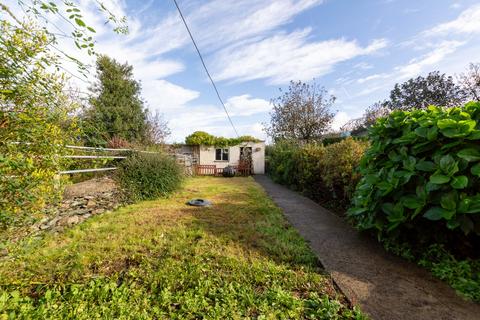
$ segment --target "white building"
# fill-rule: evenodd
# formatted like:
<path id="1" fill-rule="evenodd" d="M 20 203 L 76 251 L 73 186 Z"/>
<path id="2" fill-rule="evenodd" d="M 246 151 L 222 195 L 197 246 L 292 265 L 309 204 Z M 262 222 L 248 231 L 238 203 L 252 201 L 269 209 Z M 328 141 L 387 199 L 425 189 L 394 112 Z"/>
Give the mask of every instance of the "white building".
<path id="1" fill-rule="evenodd" d="M 259 142 L 243 142 L 237 145 L 228 147 L 223 147 L 186 145 L 182 145 L 177 152 L 184 154 L 192 155 L 197 160 L 197 164 L 202 166 L 203 165 L 214 166 L 218 169 L 222 169 L 228 166 L 232 166 L 236 167 L 239 165 L 241 153 L 245 151 L 251 155 L 252 170 L 253 174 L 265 174 L 265 142 L 261 141 Z"/>

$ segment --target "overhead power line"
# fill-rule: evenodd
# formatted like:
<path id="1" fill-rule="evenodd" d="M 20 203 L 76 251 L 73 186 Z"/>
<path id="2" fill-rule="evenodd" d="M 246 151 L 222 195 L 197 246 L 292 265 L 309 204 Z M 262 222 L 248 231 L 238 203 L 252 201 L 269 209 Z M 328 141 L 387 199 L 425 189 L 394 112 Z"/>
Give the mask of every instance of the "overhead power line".
<path id="1" fill-rule="evenodd" d="M 206 72 L 208 77 L 210 80 L 218 98 L 221 104 L 234 131 L 238 138 L 239 135 L 236 129 L 230 116 L 223 100 L 220 95 L 216 85 L 210 74 L 199 49 L 189 28 L 180 8 L 177 2 L 177 0 L 173 0 L 175 4 L 181 18 L 191 39 L 200 59 L 203 66 Z"/>

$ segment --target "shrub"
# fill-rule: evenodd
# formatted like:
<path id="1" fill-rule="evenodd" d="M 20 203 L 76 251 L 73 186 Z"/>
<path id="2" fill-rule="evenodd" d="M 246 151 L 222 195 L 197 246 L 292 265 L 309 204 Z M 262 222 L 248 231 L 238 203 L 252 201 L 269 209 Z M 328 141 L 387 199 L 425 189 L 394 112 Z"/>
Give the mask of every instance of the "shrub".
<path id="1" fill-rule="evenodd" d="M 337 202 L 332 205 L 342 208 L 348 203 L 351 194 L 359 177 L 355 169 L 368 145 L 366 141 L 357 141 L 351 138 L 346 138 L 339 142 L 331 144 L 325 147 L 320 144 L 308 144 L 301 146 L 296 145 L 292 143 L 279 143 L 271 148 L 269 158 L 269 173 L 275 181 L 289 186 L 303 192 L 308 196 L 316 200 L 324 202 L 333 200 Z"/>
<path id="2" fill-rule="evenodd" d="M 298 185 L 297 172 L 297 168 L 295 158 L 299 151 L 299 147 L 287 141 L 282 141 L 269 148 L 268 164 L 269 172 L 273 180 L 281 184 L 287 185 L 294 188 Z"/>
<path id="3" fill-rule="evenodd" d="M 336 137 L 327 137 L 322 139 L 322 143 L 324 146 L 328 146 L 328 145 L 340 142 L 345 139 L 346 139 L 346 137 L 340 136 Z"/>
<path id="4" fill-rule="evenodd" d="M 224 147 L 237 145 L 244 142 L 260 142 L 261 140 L 251 136 L 242 136 L 235 138 L 216 137 L 206 132 L 201 131 L 197 131 L 186 137 L 185 141 L 187 145 L 200 145 L 211 146 Z"/>
<path id="5" fill-rule="evenodd" d="M 157 153 L 136 153 L 124 160 L 120 165 L 117 174 L 117 178 L 128 197 L 133 201 L 154 199 L 160 197 L 164 197 L 179 188 L 183 178 L 183 169 L 177 164 L 173 158 L 165 154 Z"/>
<path id="6" fill-rule="evenodd" d="M 462 107 L 444 109 L 432 106 L 427 109 L 408 112 L 398 111 L 393 113 L 387 118 L 379 120 L 371 129 L 369 134 L 372 144 L 360 166 L 362 177 L 357 187 L 352 206 L 348 214 L 361 230 L 371 230 L 376 232 L 379 239 L 411 244 L 418 252 L 412 252 L 414 256 L 429 244 L 443 244 L 458 255 L 469 255 L 479 243 L 480 225 L 480 195 L 478 191 L 480 186 L 480 133 L 478 121 L 480 117 L 480 103 L 469 103 Z"/>
<path id="7" fill-rule="evenodd" d="M 48 45 L 51 41 L 43 30 L 37 26 L 28 24 L 14 25 L 5 20 L 0 20 L 0 68 L 1 72 L 0 83 L 0 227 L 5 228 L 14 225 L 21 225 L 41 216 L 40 211 L 47 204 L 54 202 L 60 198 L 62 192 L 55 175 L 64 167 L 66 160 L 60 156 L 67 154 L 64 145 L 69 143 L 77 133 L 75 122 L 67 114 L 75 112 L 77 104 L 71 101 L 64 92 L 65 79 L 61 75 L 53 73 L 55 68 L 51 68 L 59 61 L 49 52 Z"/>
<path id="8" fill-rule="evenodd" d="M 360 177 L 356 169 L 360 162 L 369 144 L 367 141 L 358 141 L 351 138 L 347 138 L 337 143 L 331 144 L 325 147 L 324 155 L 320 158 L 321 177 L 328 189 L 332 192 L 334 197 L 347 202 L 350 198 Z"/>

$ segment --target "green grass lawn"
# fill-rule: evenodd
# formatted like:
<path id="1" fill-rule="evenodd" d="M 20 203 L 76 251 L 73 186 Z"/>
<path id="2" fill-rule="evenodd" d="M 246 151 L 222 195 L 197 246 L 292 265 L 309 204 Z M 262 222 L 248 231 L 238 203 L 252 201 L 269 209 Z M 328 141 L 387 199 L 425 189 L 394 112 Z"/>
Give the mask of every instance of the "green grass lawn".
<path id="1" fill-rule="evenodd" d="M 189 178 L 183 189 L 167 199 L 144 202 L 94 217 L 60 234 L 50 234 L 41 239 L 25 240 L 14 248 L 8 260 L 0 261 L 0 318 L 105 319 L 131 318 L 140 319 L 303 319 L 363 319 L 364 315 L 350 307 L 344 298 L 335 288 L 329 276 L 324 273 L 306 243 L 286 221 L 279 210 L 251 178 Z M 188 207 L 184 202 L 195 197 L 204 197 L 214 202 L 211 208 Z"/>

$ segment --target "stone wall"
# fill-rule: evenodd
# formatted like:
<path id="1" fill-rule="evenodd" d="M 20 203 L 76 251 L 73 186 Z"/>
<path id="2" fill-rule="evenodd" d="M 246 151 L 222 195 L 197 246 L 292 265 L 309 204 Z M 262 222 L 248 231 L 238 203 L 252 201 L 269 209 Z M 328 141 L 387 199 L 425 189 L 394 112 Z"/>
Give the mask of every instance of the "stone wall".
<path id="1" fill-rule="evenodd" d="M 113 180 L 104 177 L 99 179 L 94 179 L 68 186 L 65 191 L 64 200 L 57 206 L 50 208 L 48 216 L 33 225 L 31 228 L 34 233 L 47 230 L 58 231 L 62 230 L 66 227 L 72 226 L 81 222 L 95 215 L 103 213 L 107 211 L 114 210 L 121 206 L 125 202 L 120 191 Z"/>

